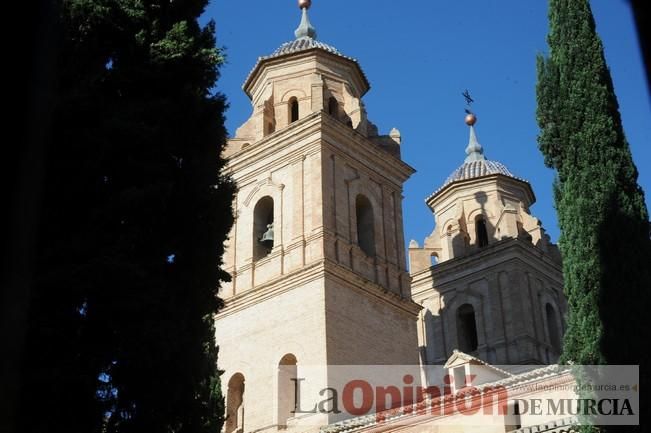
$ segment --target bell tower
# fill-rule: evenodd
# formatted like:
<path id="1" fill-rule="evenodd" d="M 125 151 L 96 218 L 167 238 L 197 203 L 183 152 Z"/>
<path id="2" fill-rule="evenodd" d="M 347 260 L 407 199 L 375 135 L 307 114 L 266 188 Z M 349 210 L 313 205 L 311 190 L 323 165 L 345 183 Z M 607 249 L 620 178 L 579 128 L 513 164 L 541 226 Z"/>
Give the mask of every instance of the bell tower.
<path id="1" fill-rule="evenodd" d="M 226 433 L 290 429 L 300 421 L 294 409 L 314 406 L 313 398 L 328 385 L 328 377 L 310 378 L 311 388 L 297 395 L 291 378 L 304 366 L 387 364 L 414 365 L 418 363 L 417 317 L 421 307 L 411 300 L 410 279 L 406 269 L 402 214 L 402 187 L 414 170 L 400 158 L 401 137 L 397 129 L 383 136 L 368 119 L 362 97 L 371 87 L 358 62 L 319 40 L 308 16 L 310 0 L 300 0 L 302 18 L 293 40 L 280 46 L 273 54 L 260 58 L 242 87 L 252 102 L 252 114 L 229 141 L 225 154 L 229 171 L 239 188 L 233 205 L 236 216 L 224 260 L 233 281 L 225 285 L 221 294 L 226 305 L 216 318 L 216 338 L 220 347 L 219 362 L 227 405 Z M 304 415 L 324 418 L 310 425 L 326 425 L 332 420 L 326 415 Z"/>
<path id="2" fill-rule="evenodd" d="M 419 337 L 421 349 L 421 361 L 425 364 L 443 364 L 457 349 L 493 364 L 543 364 L 555 362 L 560 353 L 566 308 L 560 258 L 557 246 L 551 243 L 539 220 L 530 214 L 530 207 L 536 200 L 529 182 L 515 176 L 500 162 L 487 159 L 475 131 L 476 116 L 471 113 L 465 119 L 471 131 L 465 160 L 426 201 L 435 216 L 435 227 L 422 246 L 412 239 L 409 249 L 413 299 L 424 307 L 419 320 Z"/>

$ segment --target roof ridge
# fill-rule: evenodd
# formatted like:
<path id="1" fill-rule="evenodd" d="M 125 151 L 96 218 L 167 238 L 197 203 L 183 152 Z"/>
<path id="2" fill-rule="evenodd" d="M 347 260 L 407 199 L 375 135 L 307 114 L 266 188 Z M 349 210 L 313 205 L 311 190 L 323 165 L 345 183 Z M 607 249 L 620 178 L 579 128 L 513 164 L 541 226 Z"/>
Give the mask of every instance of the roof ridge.
<path id="1" fill-rule="evenodd" d="M 503 374 L 508 378 L 514 376 L 514 374 L 502 369 L 495 366 L 483 360 L 465 352 L 461 351 L 455 348 L 452 355 L 444 365 L 444 368 L 450 368 L 450 361 L 456 356 L 457 356 L 467 361 L 473 361 L 477 362 L 482 365 L 490 368 Z"/>
<path id="2" fill-rule="evenodd" d="M 512 374 L 511 376 L 503 379 L 479 385 L 474 388 L 480 391 L 490 387 L 501 386 L 513 386 L 518 385 L 552 375 L 560 375 L 570 371 L 569 366 L 555 364 L 550 365 L 516 374 Z M 337 422 L 320 428 L 321 433 L 343 433 L 370 426 L 377 423 L 377 414 L 369 414 Z M 416 408 L 422 402 L 410 405 L 406 405 L 383 412 L 387 419 L 392 419 L 410 416 L 417 411 L 406 412 L 403 410 L 407 407 Z M 450 397 L 445 395 L 434 398 L 430 396 L 424 400 L 424 403 L 431 404 L 436 401 L 440 401 Z M 559 421 L 550 421 L 548 425 L 559 422 Z M 569 420 L 563 418 L 560 422 L 565 422 Z M 571 425 L 569 421 L 567 425 Z"/>

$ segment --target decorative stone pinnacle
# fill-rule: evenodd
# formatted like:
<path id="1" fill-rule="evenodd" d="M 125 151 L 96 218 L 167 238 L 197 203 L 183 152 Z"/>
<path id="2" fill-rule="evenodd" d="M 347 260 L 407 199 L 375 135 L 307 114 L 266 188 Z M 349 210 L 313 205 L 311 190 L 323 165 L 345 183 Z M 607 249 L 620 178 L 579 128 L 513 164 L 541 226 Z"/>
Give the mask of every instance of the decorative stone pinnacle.
<path id="1" fill-rule="evenodd" d="M 396 128 L 392 128 L 392 129 L 389 134 L 390 138 L 398 144 L 401 144 L 401 135 L 400 131 Z"/>
<path id="2" fill-rule="evenodd" d="M 296 39 L 307 38 L 316 39 L 316 30 L 312 25 L 309 19 L 307 11 L 311 6 L 311 0 L 299 0 L 298 4 L 302 11 L 302 15 L 301 22 L 299 26 L 295 31 Z"/>

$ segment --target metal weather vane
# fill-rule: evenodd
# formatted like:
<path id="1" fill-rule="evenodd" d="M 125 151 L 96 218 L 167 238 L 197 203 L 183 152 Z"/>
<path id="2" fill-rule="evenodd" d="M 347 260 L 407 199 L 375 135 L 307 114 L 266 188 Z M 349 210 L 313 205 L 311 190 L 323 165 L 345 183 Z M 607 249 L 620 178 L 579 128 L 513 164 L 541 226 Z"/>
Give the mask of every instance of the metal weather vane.
<path id="1" fill-rule="evenodd" d="M 473 114 L 471 110 L 471 106 L 474 101 L 474 99 L 472 98 L 468 89 L 466 89 L 462 94 L 462 95 L 465 99 L 466 100 L 467 108 L 465 108 L 465 112 L 468 114 Z"/>
<path id="2" fill-rule="evenodd" d="M 467 88 L 462 94 L 465 99 L 467 107 L 465 109 L 466 114 L 465 121 L 466 124 L 471 127 L 474 126 L 477 121 L 477 117 L 471 109 L 472 104 L 475 102 Z"/>

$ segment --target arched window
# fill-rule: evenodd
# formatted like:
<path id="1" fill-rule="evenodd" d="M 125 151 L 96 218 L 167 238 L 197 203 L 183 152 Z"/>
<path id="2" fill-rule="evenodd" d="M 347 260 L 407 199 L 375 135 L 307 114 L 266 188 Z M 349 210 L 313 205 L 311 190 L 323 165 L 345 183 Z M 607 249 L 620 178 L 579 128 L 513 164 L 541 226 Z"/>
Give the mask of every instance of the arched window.
<path id="1" fill-rule="evenodd" d="M 254 209 L 253 242 L 253 260 L 258 260 L 268 255 L 271 251 L 274 245 L 274 203 L 272 197 L 266 196 L 258 201 Z"/>
<path id="2" fill-rule="evenodd" d="M 438 264 L 438 257 L 436 253 L 432 253 L 431 256 L 431 265 L 433 266 Z"/>
<path id="3" fill-rule="evenodd" d="M 463 352 L 469 353 L 477 350 L 478 344 L 477 330 L 475 312 L 473 306 L 469 304 L 463 304 L 457 311 L 457 328 L 459 349 Z"/>
<path id="4" fill-rule="evenodd" d="M 328 113 L 332 116 L 334 117 L 338 117 L 339 111 L 339 104 L 336 98 L 331 96 L 328 101 Z"/>
<path id="5" fill-rule="evenodd" d="M 558 355 L 561 351 L 561 342 L 560 333 L 558 328 L 556 311 L 551 304 L 547 303 L 545 309 L 546 314 L 547 328 L 551 345 Z"/>
<path id="6" fill-rule="evenodd" d="M 289 123 L 292 123 L 298 120 L 299 120 L 299 106 L 298 101 L 296 97 L 291 97 L 288 104 L 289 106 Z"/>
<path id="7" fill-rule="evenodd" d="M 373 208 L 368 198 L 362 195 L 358 195 L 356 201 L 357 234 L 359 247 L 369 256 L 371 257 L 375 256 L 375 232 Z"/>
<path id="8" fill-rule="evenodd" d="M 244 406 L 243 402 L 244 392 L 244 376 L 240 373 L 236 373 L 231 378 L 228 383 L 227 399 L 226 403 L 227 407 L 226 408 L 225 433 L 240 433 L 244 431 Z"/>
<path id="9" fill-rule="evenodd" d="M 297 375 L 297 358 L 292 354 L 287 354 L 279 361 L 278 372 L 278 425 L 286 427 L 288 419 L 293 417 L 298 407 L 299 397 L 298 393 L 299 387 Z"/>
<path id="10" fill-rule="evenodd" d="M 488 236 L 487 231 L 486 222 L 483 216 L 478 216 L 475 221 L 476 237 L 477 246 L 480 248 L 484 247 L 488 245 Z"/>

